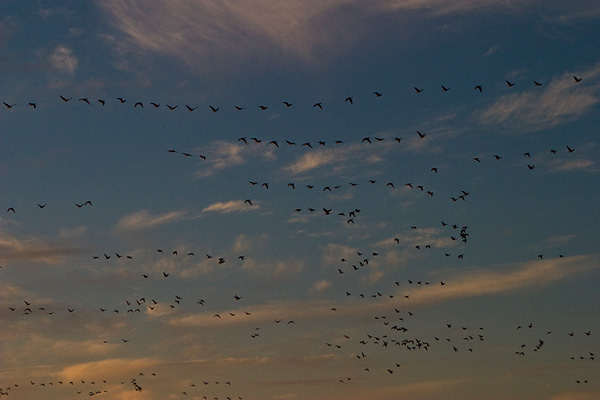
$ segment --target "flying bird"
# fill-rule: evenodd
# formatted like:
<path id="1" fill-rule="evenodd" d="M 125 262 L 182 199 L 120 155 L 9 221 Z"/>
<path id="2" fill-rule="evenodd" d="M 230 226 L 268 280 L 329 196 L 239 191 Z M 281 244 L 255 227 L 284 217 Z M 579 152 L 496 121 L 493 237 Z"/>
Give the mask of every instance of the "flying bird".
<path id="1" fill-rule="evenodd" d="M 345 102 L 349 102 L 352 106 L 353 102 L 353 97 L 347 97 L 345 100 Z"/>
<path id="2" fill-rule="evenodd" d="M 313 108 L 316 107 L 320 108 L 321 110 L 323 109 L 322 104 L 322 103 L 318 102 L 320 103 L 315 103 L 313 106 Z"/>
<path id="3" fill-rule="evenodd" d="M 60 98 L 65 102 L 67 102 L 71 100 L 72 98 L 73 97 L 67 98 L 63 97 L 65 96 L 60 95 Z"/>
<path id="4" fill-rule="evenodd" d="M 214 112 L 220 111 L 219 110 L 218 106 L 217 108 L 216 108 L 211 105 L 209 105 L 209 108 Z"/>

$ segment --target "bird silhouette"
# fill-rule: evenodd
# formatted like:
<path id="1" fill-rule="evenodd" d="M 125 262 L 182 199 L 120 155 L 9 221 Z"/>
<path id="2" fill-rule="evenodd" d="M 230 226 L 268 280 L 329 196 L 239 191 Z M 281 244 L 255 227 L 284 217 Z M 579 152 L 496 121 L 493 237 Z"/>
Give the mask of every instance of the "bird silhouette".
<path id="1" fill-rule="evenodd" d="M 345 102 L 349 102 L 352 106 L 353 102 L 353 97 L 347 97 L 345 100 Z"/>
<path id="2" fill-rule="evenodd" d="M 73 97 L 67 98 L 63 97 L 65 96 L 60 95 L 60 98 L 65 102 L 67 102 L 71 100 L 72 98 Z"/>
<path id="3" fill-rule="evenodd" d="M 573 76 L 573 80 L 574 79 L 576 83 L 578 83 L 582 81 L 582 78 L 578 78 L 577 76 Z"/>
<path id="4" fill-rule="evenodd" d="M 323 109 L 322 104 L 323 103 L 317 102 L 319 103 L 315 103 L 313 106 L 313 108 L 317 107 L 322 110 Z"/>
<path id="5" fill-rule="evenodd" d="M 219 110 L 218 106 L 217 108 L 216 108 L 211 105 L 209 105 L 209 108 L 214 112 L 220 111 Z"/>

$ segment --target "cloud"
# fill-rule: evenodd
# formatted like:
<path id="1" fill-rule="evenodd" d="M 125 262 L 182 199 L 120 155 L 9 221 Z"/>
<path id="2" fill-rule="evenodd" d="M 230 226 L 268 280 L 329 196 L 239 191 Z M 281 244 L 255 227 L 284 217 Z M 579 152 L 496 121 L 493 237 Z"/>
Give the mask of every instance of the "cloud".
<path id="1" fill-rule="evenodd" d="M 122 0 L 98 3 L 107 14 L 107 20 L 115 26 L 125 38 L 117 40 L 130 51 L 137 50 L 152 52 L 179 59 L 190 65 L 206 64 L 224 57 L 246 58 L 267 53 L 310 64 L 323 62 L 326 58 L 352 49 L 354 44 L 368 35 L 367 30 L 385 17 L 389 23 L 401 23 L 406 14 L 403 10 L 418 10 L 423 16 L 458 15 L 472 12 L 502 9 L 522 13 L 523 9 L 502 0 L 479 1 L 467 0 L 452 1 L 440 0 L 385 0 L 374 2 L 360 2 L 353 0 L 305 0 L 300 2 L 280 0 L 257 0 L 250 2 L 227 0 L 217 2 L 211 1 L 177 2 Z"/>
<path id="2" fill-rule="evenodd" d="M 71 255 L 84 253 L 88 251 L 86 247 L 68 246 L 55 241 L 46 241 L 42 239 L 31 237 L 23 239 L 16 238 L 6 234 L 0 233 L 0 259 L 7 261 L 29 261 L 52 264 L 58 264 L 64 262 L 65 257 Z M 61 235 L 66 234 L 69 236 L 67 232 L 62 232 Z"/>
<path id="3" fill-rule="evenodd" d="M 417 289 L 409 290 L 402 294 L 410 295 L 412 304 L 418 303 L 427 304 L 441 302 L 455 299 L 502 293 L 534 286 L 538 287 L 587 270 L 600 268 L 600 255 L 596 254 L 533 261 L 519 264 L 518 266 L 506 272 L 500 272 L 499 268 L 489 269 L 476 269 L 458 274 L 454 274 L 446 281 L 446 285 L 433 285 L 423 286 Z"/>
<path id="4" fill-rule="evenodd" d="M 140 358 L 138 359 L 111 359 L 71 365 L 64 368 L 58 373 L 58 377 L 65 381 L 69 381 L 79 379 L 83 377 L 96 377 L 101 376 L 108 380 L 112 378 L 117 380 L 126 375 L 137 376 L 140 370 L 146 370 L 162 362 L 155 358 Z"/>
<path id="5" fill-rule="evenodd" d="M 146 210 L 142 210 L 123 217 L 116 225 L 116 229 L 120 231 L 135 231 L 153 228 L 159 225 L 167 224 L 181 219 L 185 214 L 185 212 L 180 210 L 173 211 L 157 215 L 152 215 Z"/>
<path id="6" fill-rule="evenodd" d="M 527 91 L 503 96 L 479 115 L 480 122 L 485 125 L 495 125 L 500 124 L 519 127 L 518 131 L 544 129 L 571 120 L 576 119 L 587 112 L 600 101 L 598 94 L 598 86 L 594 83 L 600 74 L 600 64 L 579 75 L 584 79 L 581 83 L 574 83 L 573 73 L 566 73 L 554 79 L 541 87 L 536 87 Z"/>
<path id="7" fill-rule="evenodd" d="M 309 172 L 316 169 L 328 166 L 336 172 L 364 164 L 375 164 L 383 161 L 383 156 L 391 151 L 394 147 L 379 141 L 378 143 L 368 144 L 338 145 L 334 148 L 326 149 L 322 148 L 310 151 L 297 158 L 293 163 L 285 167 L 285 170 L 294 174 L 300 174 Z"/>
<path id="8" fill-rule="evenodd" d="M 274 152 L 273 146 L 267 146 L 263 144 L 252 143 L 248 145 L 241 144 L 241 142 L 233 143 L 225 141 L 213 141 L 201 151 L 209 155 L 206 160 L 202 164 L 202 169 L 196 172 L 196 176 L 201 178 L 213 175 L 221 170 L 242 165 L 247 163 L 249 158 L 258 159 L 265 161 L 272 161 L 276 159 Z"/>
<path id="9" fill-rule="evenodd" d="M 50 56 L 50 62 L 53 67 L 58 70 L 67 73 L 72 74 L 77 70 L 78 66 L 78 58 L 73 54 L 73 50 L 63 45 L 58 45 L 54 50 Z"/>
<path id="10" fill-rule="evenodd" d="M 229 213 L 234 213 L 245 212 L 258 209 L 260 207 L 256 201 L 251 205 L 247 203 L 243 200 L 233 200 L 226 202 L 217 202 L 210 205 L 206 207 L 202 210 L 202 213 L 214 212 L 222 214 Z"/>
<path id="11" fill-rule="evenodd" d="M 330 281 L 326 280 L 320 280 L 322 281 L 318 281 L 313 284 L 313 288 L 317 291 L 321 291 L 326 289 L 332 285 L 332 284 Z"/>
<path id="12" fill-rule="evenodd" d="M 589 159 L 584 159 L 568 160 L 563 159 L 550 162 L 550 168 L 555 171 L 570 171 L 577 170 L 594 171 L 598 170 L 594 167 L 595 162 Z"/>

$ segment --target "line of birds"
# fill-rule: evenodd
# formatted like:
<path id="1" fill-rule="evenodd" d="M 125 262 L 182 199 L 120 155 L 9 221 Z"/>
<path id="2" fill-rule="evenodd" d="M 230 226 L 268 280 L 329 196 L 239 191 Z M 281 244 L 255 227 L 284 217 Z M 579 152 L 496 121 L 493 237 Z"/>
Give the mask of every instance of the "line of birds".
<path id="1" fill-rule="evenodd" d="M 77 99 L 77 101 L 90 105 L 92 104 L 93 100 L 90 101 L 89 97 L 82 97 Z M 344 99 L 344 102 L 353 105 L 354 103 L 354 96 L 349 96 Z M 312 105 L 312 108 L 316 108 L 323 110 L 323 102 L 317 102 Z M 67 97 L 59 95 L 60 99 L 65 103 L 75 99 L 72 97 Z M 474 86 L 473 90 L 483 93 L 483 85 L 479 84 Z M 194 111 L 199 107 L 185 104 L 185 108 L 190 112 Z M 133 102 L 135 108 L 144 108 L 144 103 L 140 101 Z M 11 103 L 3 102 L 3 105 L 8 109 L 15 107 L 17 103 Z M 177 109 L 180 105 L 173 105 L 165 104 L 166 108 L 172 111 Z M 220 108 L 209 104 L 208 106 L 212 113 L 218 112 Z M 160 108 L 162 104 L 155 102 L 149 102 L 153 109 Z M 426 90 L 413 86 L 413 90 L 418 95 Z M 288 109 L 294 105 L 288 101 L 282 101 L 281 103 Z M 28 102 L 27 106 L 37 110 L 37 102 Z M 260 105 L 255 108 L 262 111 L 268 110 L 270 106 Z M 442 92 L 448 92 L 452 89 L 442 84 L 440 87 Z M 507 87 L 512 88 L 517 84 L 508 80 L 505 80 Z M 233 108 L 239 112 L 247 108 L 234 104 Z M 106 99 L 98 99 L 94 101 L 105 107 Z M 121 104 L 127 103 L 127 99 L 120 97 L 115 98 Z M 572 76 L 575 83 L 580 83 L 583 79 L 574 75 Z M 384 95 L 378 91 L 371 92 L 375 97 L 379 98 Z M 534 80 L 532 84 L 536 87 L 544 86 L 541 82 Z"/>

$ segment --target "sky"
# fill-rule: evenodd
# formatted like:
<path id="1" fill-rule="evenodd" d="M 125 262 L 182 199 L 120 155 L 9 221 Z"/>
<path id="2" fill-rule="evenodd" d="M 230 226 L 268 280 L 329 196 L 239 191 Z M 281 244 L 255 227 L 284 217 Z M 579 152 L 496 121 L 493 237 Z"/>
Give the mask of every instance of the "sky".
<path id="1" fill-rule="evenodd" d="M 600 315 L 600 240 L 597 232 L 600 221 L 600 4 L 586 1 L 425 0 L 213 1 L 6 1 L 0 2 L 0 286 L 0 395 L 13 399 L 184 399 L 339 400 L 378 399 L 592 400 L 600 398 Z"/>

